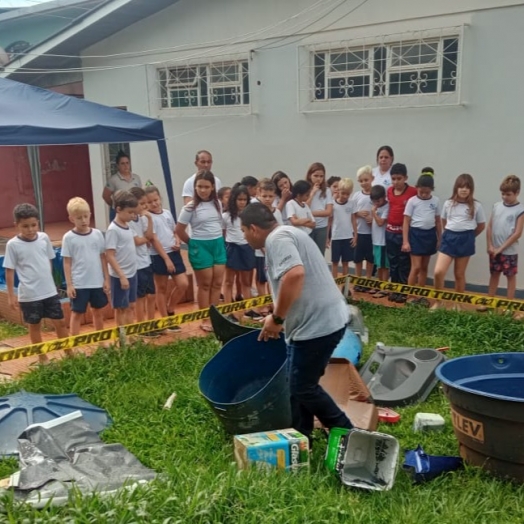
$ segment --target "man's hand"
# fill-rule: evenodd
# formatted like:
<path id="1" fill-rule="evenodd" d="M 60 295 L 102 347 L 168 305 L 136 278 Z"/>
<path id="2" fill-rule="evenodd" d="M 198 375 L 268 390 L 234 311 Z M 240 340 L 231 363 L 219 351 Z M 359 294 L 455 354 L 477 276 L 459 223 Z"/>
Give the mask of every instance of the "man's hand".
<path id="1" fill-rule="evenodd" d="M 280 334 L 283 330 L 283 325 L 275 324 L 272 314 L 268 314 L 270 315 L 266 316 L 263 322 L 263 327 L 257 341 L 267 341 L 270 339 L 279 339 Z"/>
<path id="2" fill-rule="evenodd" d="M 73 287 L 75 286 L 68 286 L 67 289 L 67 295 L 69 299 L 73 299 L 76 298 L 76 289 Z"/>
<path id="3" fill-rule="evenodd" d="M 120 277 L 120 284 L 122 289 L 125 290 L 129 289 L 130 287 L 130 285 L 128 279 L 124 276 L 122 277 Z"/>
<path id="4" fill-rule="evenodd" d="M 110 293 L 110 283 L 109 279 L 104 279 L 103 288 L 104 293 L 107 295 L 111 294 Z"/>

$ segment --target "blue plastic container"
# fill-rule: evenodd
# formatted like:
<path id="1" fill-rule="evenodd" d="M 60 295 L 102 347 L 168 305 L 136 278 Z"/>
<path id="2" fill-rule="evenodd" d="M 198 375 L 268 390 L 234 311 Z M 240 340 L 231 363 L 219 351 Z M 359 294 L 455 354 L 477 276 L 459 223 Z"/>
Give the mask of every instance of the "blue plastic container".
<path id="1" fill-rule="evenodd" d="M 345 359 L 350 362 L 355 366 L 359 363 L 362 351 L 362 342 L 358 335 L 348 328 L 345 332 L 343 337 L 335 349 L 331 358 Z"/>
<path id="2" fill-rule="evenodd" d="M 495 353 L 457 358 L 447 361 L 438 367 L 436 373 L 443 384 L 444 391 L 450 402 L 454 432 L 460 444 L 460 455 L 469 463 L 480 466 L 498 476 L 511 478 L 520 482 L 524 481 L 524 397 L 524 353 Z"/>
<path id="3" fill-rule="evenodd" d="M 112 420 L 106 411 L 86 401 L 74 394 L 52 395 L 38 394 L 22 391 L 0 398 L 0 456 L 18 454 L 18 438 L 28 425 L 46 422 L 71 413 L 79 409 L 86 421 L 94 431 L 99 432 L 112 424 Z"/>
<path id="4" fill-rule="evenodd" d="M 233 434 L 241 434 L 287 428 L 291 426 L 291 414 L 289 385 L 286 364 L 286 347 L 283 335 L 279 339 L 266 342 L 257 341 L 259 330 L 232 339 L 204 366 L 199 379 L 199 389 L 228 433 Z"/>

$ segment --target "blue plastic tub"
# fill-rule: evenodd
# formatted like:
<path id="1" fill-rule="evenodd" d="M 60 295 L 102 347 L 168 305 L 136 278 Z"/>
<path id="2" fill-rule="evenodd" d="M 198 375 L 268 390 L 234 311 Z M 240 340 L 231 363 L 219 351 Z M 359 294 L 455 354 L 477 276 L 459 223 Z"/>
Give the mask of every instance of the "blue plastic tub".
<path id="1" fill-rule="evenodd" d="M 286 428 L 291 426 L 291 415 L 289 386 L 286 365 L 286 345 L 283 337 L 265 342 L 257 342 L 258 330 L 230 340 L 204 367 L 199 377 L 199 389 L 226 430 L 231 434 L 240 434 Z"/>
<path id="2" fill-rule="evenodd" d="M 450 402 L 454 432 L 460 444 L 460 453 L 465 460 L 472 464 L 480 466 L 498 476 L 524 481 L 524 395 L 524 353 L 495 353 L 457 358 L 441 364 L 436 371 L 437 377 L 442 381 L 444 391 Z"/>

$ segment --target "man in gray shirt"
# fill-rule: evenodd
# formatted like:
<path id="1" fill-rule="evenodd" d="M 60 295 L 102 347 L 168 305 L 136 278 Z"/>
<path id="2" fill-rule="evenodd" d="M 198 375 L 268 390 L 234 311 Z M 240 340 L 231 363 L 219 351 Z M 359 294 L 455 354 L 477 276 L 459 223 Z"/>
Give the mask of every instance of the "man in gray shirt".
<path id="1" fill-rule="evenodd" d="M 270 210 L 262 204 L 254 203 L 247 206 L 240 216 L 245 237 L 250 246 L 255 249 L 265 248 L 267 271 L 274 302 L 274 312 L 266 317 L 259 339 L 266 341 L 271 338 L 279 338 L 281 330 L 285 330 L 288 357 L 293 427 L 310 438 L 315 415 L 325 427 L 353 428 L 351 422 L 319 384 L 332 353 L 342 338 L 349 320 L 349 310 L 329 271 L 325 260 L 312 239 L 304 232 L 292 226 L 279 226 Z"/>

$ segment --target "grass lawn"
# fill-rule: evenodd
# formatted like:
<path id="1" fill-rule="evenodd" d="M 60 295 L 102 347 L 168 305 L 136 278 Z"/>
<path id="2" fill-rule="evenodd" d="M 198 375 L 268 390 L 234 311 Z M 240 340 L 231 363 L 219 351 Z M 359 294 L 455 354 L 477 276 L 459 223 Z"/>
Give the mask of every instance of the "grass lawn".
<path id="1" fill-rule="evenodd" d="M 38 368 L 18 383 L 0 386 L 0 394 L 13 392 L 22 387 L 32 392 L 59 393 L 75 392 L 85 399 L 108 410 L 115 424 L 102 435 L 106 442 L 121 442 L 145 464 L 161 474 L 152 485 L 105 500 L 97 497 L 75 497 L 68 506 L 40 511 L 14 505 L 9 499 L 5 500 L 7 515 L 0 515 L 0 522 L 149 523 L 319 523 L 354 522 L 374 524 L 407 523 L 516 523 L 524 521 L 524 488 L 492 477 L 475 467 L 451 473 L 425 484 L 413 485 L 407 474 L 400 469 L 392 491 L 375 493 L 347 489 L 323 467 L 324 436 L 317 436 L 310 470 L 294 474 L 283 472 L 238 471 L 234 462 L 231 436 L 226 435 L 198 392 L 197 379 L 201 368 L 217 349 L 215 339 L 191 339 L 163 347 L 136 346 L 123 351 L 103 350 L 89 358 L 81 357 Z M 396 309 L 363 304 L 363 310 L 370 333 L 370 343 L 366 350 L 367 357 L 378 340 L 390 345 L 437 347 L 451 346 L 450 357 L 479 353 L 520 350 L 524 345 L 524 325 L 507 317 L 491 314 L 484 315 L 439 311 L 432 314 L 414 307 Z M 401 422 L 395 426 L 381 425 L 379 429 L 398 438 L 403 449 L 411 449 L 420 443 L 429 454 L 458 454 L 458 445 L 452 431 L 447 400 L 437 388 L 423 405 L 398 409 L 402 416 Z M 446 430 L 439 434 L 416 434 L 411 431 L 413 419 L 417 411 L 441 413 L 447 420 Z M 0 479 L 18 469 L 16 460 L 0 461 Z M 171 411 L 162 410 L 163 403 L 174 390 L 178 396 Z"/>
<path id="2" fill-rule="evenodd" d="M 4 320 L 0 320 L 0 342 L 7 339 L 27 334 L 27 329 L 23 326 L 11 323 Z"/>

